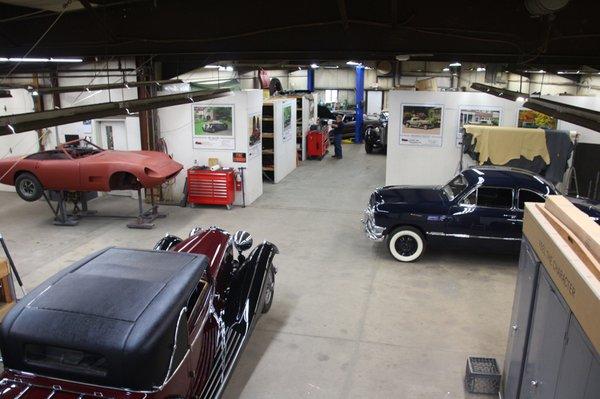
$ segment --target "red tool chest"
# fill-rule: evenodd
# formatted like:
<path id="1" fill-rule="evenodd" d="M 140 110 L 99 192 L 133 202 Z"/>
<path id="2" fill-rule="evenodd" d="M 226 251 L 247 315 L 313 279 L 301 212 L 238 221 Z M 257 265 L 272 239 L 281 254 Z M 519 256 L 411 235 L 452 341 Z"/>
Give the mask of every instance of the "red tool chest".
<path id="1" fill-rule="evenodd" d="M 308 131 L 306 144 L 307 148 L 307 158 L 313 159 L 314 158 L 323 158 L 328 151 L 329 145 L 329 136 L 328 132 L 318 131 L 314 130 L 309 132 Z"/>
<path id="2" fill-rule="evenodd" d="M 235 199 L 235 171 L 232 169 L 224 169 L 216 171 L 212 171 L 208 169 L 197 168 L 193 168 L 188 169 L 188 192 L 187 197 L 188 203 L 193 204 L 225 205 L 229 210 Z"/>

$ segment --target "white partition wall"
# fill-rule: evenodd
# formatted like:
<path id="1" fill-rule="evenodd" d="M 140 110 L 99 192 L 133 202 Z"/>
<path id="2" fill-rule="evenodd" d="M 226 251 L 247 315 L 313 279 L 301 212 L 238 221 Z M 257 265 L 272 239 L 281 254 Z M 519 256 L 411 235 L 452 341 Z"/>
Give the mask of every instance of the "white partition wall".
<path id="1" fill-rule="evenodd" d="M 431 92 L 399 91 L 390 91 L 388 105 L 390 113 L 386 170 L 386 184 L 435 185 L 446 183 L 460 168 L 460 160 L 463 159 L 463 168 L 475 163 L 467 156 L 461 157 L 461 148 L 458 143 L 457 136 L 462 111 L 462 118 L 466 118 L 467 110 L 492 110 L 500 112 L 499 125 L 504 126 L 517 127 L 518 113 L 524 103 L 507 100 L 484 93 L 472 92 Z M 403 120 L 406 116 L 402 114 L 403 106 L 438 106 L 442 108 L 441 139 L 440 145 L 430 146 L 401 143 L 400 136 Z M 600 100 L 595 97 L 573 96 L 545 96 L 542 98 L 600 111 Z M 576 131 L 580 134 L 579 143 L 600 143 L 600 134 L 558 119 L 557 129 Z"/>
<path id="2" fill-rule="evenodd" d="M 265 108 L 272 104 L 272 133 L 264 129 L 263 135 L 271 137 L 272 143 L 267 144 L 266 142 L 263 150 L 264 156 L 271 157 L 266 159 L 263 169 L 268 179 L 274 183 L 278 183 L 297 167 L 296 134 L 296 127 L 297 123 L 296 114 L 297 109 L 295 98 L 275 98 L 267 100 L 265 104 Z"/>
<path id="3" fill-rule="evenodd" d="M 461 92 L 436 92 L 390 91 L 389 95 L 388 106 L 390 117 L 388 128 L 388 143 L 386 167 L 386 184 L 431 185 L 445 184 L 460 168 L 459 164 L 461 157 L 461 148 L 457 141 L 457 134 L 459 130 L 459 115 L 461 107 L 501 109 L 500 125 L 516 126 L 517 114 L 520 103 L 506 100 L 483 93 Z M 436 106 L 442 108 L 441 135 L 441 145 L 432 146 L 418 145 L 409 145 L 400 141 L 400 134 L 403 120 L 402 109 L 403 105 L 416 106 Z M 428 134 L 428 130 L 424 130 L 423 134 Z"/>
<path id="4" fill-rule="evenodd" d="M 247 90 L 235 92 L 229 96 L 201 102 L 170 107 L 157 110 L 160 129 L 160 137 L 165 139 L 169 152 L 175 160 L 183 164 L 185 168 L 178 176 L 172 189 L 174 198 L 181 198 L 183 191 L 187 169 L 195 165 L 208 165 L 208 158 L 218 158 L 220 166 L 238 169 L 244 166 L 244 192 L 246 204 L 250 204 L 262 195 L 262 156 L 259 143 L 255 143 L 251 154 L 249 138 L 251 134 L 253 116 L 260 116 L 262 111 L 262 90 Z M 194 106 L 199 107 L 232 107 L 233 111 L 231 131 L 232 136 L 225 148 L 202 148 L 197 144 L 198 138 L 194 136 Z M 233 153 L 243 153 L 246 158 L 246 162 L 234 162 Z M 242 202 L 241 192 L 236 192 L 235 204 L 239 206 Z"/>

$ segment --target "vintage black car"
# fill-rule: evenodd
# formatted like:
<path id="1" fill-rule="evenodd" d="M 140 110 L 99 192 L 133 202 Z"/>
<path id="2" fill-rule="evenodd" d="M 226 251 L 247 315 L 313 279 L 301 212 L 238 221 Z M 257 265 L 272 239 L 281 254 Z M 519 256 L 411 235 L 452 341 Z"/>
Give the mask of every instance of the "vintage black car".
<path id="1" fill-rule="evenodd" d="M 520 241 L 522 234 L 522 221 L 525 202 L 544 202 L 547 195 L 560 194 L 553 185 L 539 176 L 528 171 L 505 167 L 482 166 L 464 170 L 444 186 L 389 186 L 378 189 L 371 195 L 368 207 L 364 212 L 363 223 L 368 237 L 373 240 L 380 241 L 387 237 L 388 250 L 396 260 L 404 262 L 414 261 L 420 258 L 424 252 L 427 244 L 436 240 L 469 239 L 476 241 L 477 246 L 489 246 L 493 248 L 500 242 Z M 572 203 L 600 223 L 600 202 L 567 196 Z"/>
<path id="2" fill-rule="evenodd" d="M 160 240 L 153 250 L 109 248 L 88 256 L 50 278 L 27 295 L 8 313 L 0 327 L 0 343 L 5 369 L 0 380 L 0 397 L 26 399 L 71 398 L 154 399 L 219 398 L 221 393 L 261 314 L 268 311 L 273 300 L 275 269 L 273 258 L 278 251 L 274 245 L 266 241 L 258 245 L 247 256 L 242 253 L 253 245 L 249 233 L 241 231 L 233 235 L 212 226 L 207 229 L 194 229 L 185 241 L 170 234 Z"/>
<path id="3" fill-rule="evenodd" d="M 355 137 L 356 112 L 352 110 L 339 111 L 331 111 L 333 118 L 333 123 L 335 123 L 335 119 L 338 115 L 342 115 L 342 121 L 344 124 L 342 137 L 345 139 L 350 139 Z M 367 129 L 379 126 L 382 124 L 379 118 L 370 116 L 364 115 L 363 120 L 363 136 Z M 331 135 L 331 139 L 333 139 L 333 135 Z"/>
<path id="4" fill-rule="evenodd" d="M 370 126 L 365 129 L 364 138 L 365 153 L 371 154 L 374 151 L 378 151 L 385 152 L 387 149 L 387 142 L 388 122 L 389 114 L 386 112 L 382 112 L 379 117 L 380 125 L 378 126 Z"/>

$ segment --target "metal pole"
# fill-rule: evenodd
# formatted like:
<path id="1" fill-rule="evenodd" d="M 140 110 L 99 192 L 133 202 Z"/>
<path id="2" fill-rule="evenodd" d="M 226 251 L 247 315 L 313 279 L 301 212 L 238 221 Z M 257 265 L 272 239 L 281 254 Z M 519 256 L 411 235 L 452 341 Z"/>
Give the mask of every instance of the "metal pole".
<path id="1" fill-rule="evenodd" d="M 355 94 L 356 106 L 355 129 L 355 143 L 361 143 L 363 138 L 363 134 L 362 130 L 363 126 L 364 100 L 364 66 L 360 65 L 355 67 L 356 73 L 356 89 Z"/>
<path id="2" fill-rule="evenodd" d="M 314 85 L 315 75 L 315 71 L 313 68 L 309 67 L 309 68 L 307 71 L 307 90 L 310 92 L 314 92 Z"/>
<path id="3" fill-rule="evenodd" d="M 26 294 L 22 281 L 18 272 L 11 256 L 7 247 L 4 239 L 1 233 L 0 236 L 0 242 L 3 249 L 7 257 L 9 264 L 10 267 L 17 281 L 23 292 L 23 294 Z M 13 288 L 12 286 L 12 291 L 14 291 L 14 286 Z M 16 293 L 12 292 L 13 296 Z"/>

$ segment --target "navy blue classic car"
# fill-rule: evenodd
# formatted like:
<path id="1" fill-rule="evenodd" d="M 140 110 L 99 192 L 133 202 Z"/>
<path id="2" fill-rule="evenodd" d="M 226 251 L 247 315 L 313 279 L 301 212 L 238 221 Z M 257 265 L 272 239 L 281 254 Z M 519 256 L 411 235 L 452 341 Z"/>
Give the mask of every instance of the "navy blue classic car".
<path id="1" fill-rule="evenodd" d="M 424 253 L 427 243 L 439 239 L 473 239 L 478 241 L 477 245 L 489 244 L 493 246 L 501 241 L 520 241 L 522 234 L 522 221 L 525 202 L 544 202 L 547 195 L 560 194 L 552 184 L 541 177 L 526 170 L 504 167 L 483 166 L 464 170 L 444 186 L 427 187 L 405 186 L 389 186 L 378 189 L 372 194 L 367 208 L 364 212 L 363 222 L 368 237 L 376 241 L 381 241 L 387 237 L 387 244 L 389 251 L 396 260 L 406 262 L 415 261 Z M 600 202 L 567 196 L 572 203 L 600 224 Z"/>

